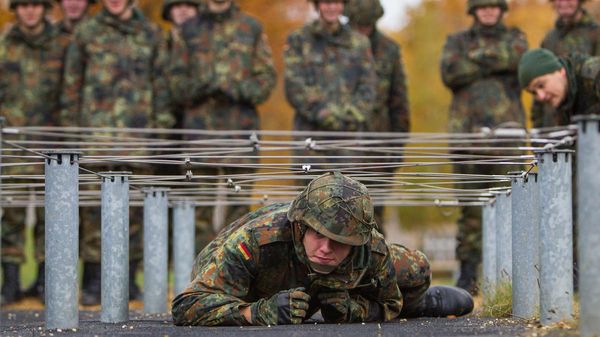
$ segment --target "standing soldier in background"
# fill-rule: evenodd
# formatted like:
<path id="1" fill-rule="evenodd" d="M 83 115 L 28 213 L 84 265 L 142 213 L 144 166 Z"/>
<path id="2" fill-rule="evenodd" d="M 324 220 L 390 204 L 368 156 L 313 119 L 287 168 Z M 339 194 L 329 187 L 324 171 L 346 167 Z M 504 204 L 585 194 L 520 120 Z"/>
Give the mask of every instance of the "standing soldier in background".
<path id="1" fill-rule="evenodd" d="M 258 130 L 261 124 L 256 106 L 266 101 L 276 84 L 276 72 L 273 63 L 271 50 L 261 24 L 254 18 L 242 12 L 233 0 L 207 0 L 198 16 L 184 23 L 181 27 L 182 43 L 175 43 L 172 54 L 178 56 L 171 59 L 168 77 L 174 103 L 184 107 L 181 126 L 186 129 L 203 130 Z M 226 175 L 234 181 L 237 175 L 252 173 L 255 169 L 248 167 L 256 163 L 255 159 L 224 159 L 208 160 L 215 164 L 211 167 L 205 166 L 195 172 L 209 176 L 219 176 Z M 216 208 L 197 207 L 198 224 L 202 227 L 214 226 L 217 231 L 223 224 L 218 220 Z M 236 205 L 228 208 L 224 221 L 228 224 L 249 211 L 248 205 Z M 198 140 L 198 135 L 185 135 L 186 140 Z M 246 152 L 252 156 L 253 149 Z M 196 249 L 203 248 L 201 243 Z"/>
<path id="2" fill-rule="evenodd" d="M 468 13 L 474 17 L 474 23 L 470 29 L 449 36 L 444 47 L 441 63 L 442 82 L 454 93 L 449 118 L 449 132 L 460 133 L 478 132 L 482 127 L 494 128 L 502 124 L 510 125 L 515 123 L 521 127 L 525 126 L 525 116 L 520 97 L 520 90 L 517 74 L 518 61 L 528 47 L 524 33 L 516 28 L 508 28 L 503 24 L 502 17 L 508 7 L 505 0 L 468 0 Z M 476 283 L 478 266 L 481 260 L 481 207 L 462 207 L 458 227 L 456 255 L 460 263 L 460 276 L 456 285 L 473 293 L 477 291 Z M 456 163 L 454 172 L 464 174 L 506 174 L 510 169 L 496 165 L 480 165 Z M 487 187 L 484 185 L 470 184 L 463 187 L 470 189 Z"/>
<path id="3" fill-rule="evenodd" d="M 76 29 L 66 58 L 65 85 L 61 101 L 64 105 L 63 118 L 84 127 L 150 128 L 155 127 L 169 127 L 175 122 L 168 108 L 169 98 L 163 70 L 165 54 L 164 42 L 161 31 L 143 16 L 132 0 L 101 0 L 103 8 L 97 15 L 83 22 Z M 100 303 L 100 208 L 91 208 L 81 212 L 81 221 L 83 242 L 81 256 L 84 262 L 83 283 L 81 302 L 86 306 Z M 130 299 L 139 298 L 140 292 L 134 281 L 135 272 L 138 264 L 142 257 L 141 233 L 143 216 L 140 207 L 132 210 L 130 217 L 130 235 L 132 243 L 130 247 Z M 149 173 L 149 169 L 142 164 L 137 165 L 135 174 Z M 104 170 L 130 170 L 130 167 L 110 167 L 103 167 Z"/>
<path id="4" fill-rule="evenodd" d="M 14 12 L 17 22 L 0 40 L 0 116 L 6 117 L 7 126 L 51 126 L 56 125 L 59 108 L 59 99 L 63 78 L 63 61 L 68 40 L 59 34 L 58 30 L 47 21 L 46 16 L 51 6 L 51 0 L 10 0 L 10 9 Z M 2 232 L 2 266 L 3 272 L 2 303 L 7 304 L 19 300 L 21 296 L 19 268 L 24 261 L 24 248 L 25 210 L 20 208 L 4 208 Z M 44 267 L 44 208 L 36 208 L 37 223 L 35 225 L 36 245 L 36 258 L 42 278 Z M 39 170 L 33 169 L 29 166 L 3 170 L 2 174 L 40 174 Z M 36 295 L 43 299 L 43 288 Z"/>
<path id="5" fill-rule="evenodd" d="M 346 131 L 359 132 L 368 130 L 368 122 L 372 119 L 373 109 L 376 103 L 376 78 L 375 67 L 368 38 L 339 22 L 347 0 L 311 0 L 319 14 L 319 18 L 290 34 L 284 51 L 285 71 L 285 88 L 287 100 L 295 110 L 294 123 L 294 130 L 305 131 Z M 335 150 L 315 152 L 311 151 L 302 151 L 299 155 L 339 156 L 344 155 L 356 155 L 356 152 L 337 149 Z M 330 160 L 326 161 L 346 161 L 347 159 Z"/>
<path id="6" fill-rule="evenodd" d="M 77 24 L 87 17 L 90 5 L 95 4 L 97 0 L 54 0 L 60 5 L 61 11 L 63 15 L 63 19 L 59 22 L 56 25 L 61 33 L 66 35 L 71 36 Z"/>
<path id="7" fill-rule="evenodd" d="M 566 57 L 572 54 L 579 54 L 583 56 L 600 56 L 600 25 L 581 5 L 587 0 L 551 0 L 554 8 L 558 16 L 554 28 L 549 31 L 542 42 L 541 47 L 549 50 L 560 57 Z M 533 127 L 549 127 L 569 124 L 570 121 L 563 115 L 557 113 L 555 109 L 548 105 L 544 105 L 536 101 L 532 108 L 532 117 Z"/>
<path id="8" fill-rule="evenodd" d="M 384 12 L 379 0 L 350 0 L 346 7 L 346 14 L 352 27 L 369 38 L 377 75 L 377 89 L 375 106 L 372 117 L 368 122 L 368 130 L 372 132 L 394 132 L 405 133 L 410 131 L 410 118 L 405 73 L 403 67 L 400 46 L 380 32 L 376 26 L 377 21 L 383 16 Z M 383 220 L 384 206 L 375 206 L 375 219 L 380 228 L 383 229 Z M 395 168 L 385 168 L 384 172 L 394 173 Z"/>

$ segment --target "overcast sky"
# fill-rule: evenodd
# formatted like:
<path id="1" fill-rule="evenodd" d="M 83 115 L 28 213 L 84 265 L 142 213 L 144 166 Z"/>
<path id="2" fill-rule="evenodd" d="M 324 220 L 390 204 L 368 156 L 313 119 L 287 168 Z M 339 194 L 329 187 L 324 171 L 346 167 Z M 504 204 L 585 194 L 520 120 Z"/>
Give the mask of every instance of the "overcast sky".
<path id="1" fill-rule="evenodd" d="M 381 0 L 382 4 L 385 9 L 385 13 L 384 17 L 380 20 L 380 27 L 390 30 L 394 30 L 402 28 L 406 21 L 405 13 L 408 6 L 413 6 L 419 3 L 422 0 Z"/>

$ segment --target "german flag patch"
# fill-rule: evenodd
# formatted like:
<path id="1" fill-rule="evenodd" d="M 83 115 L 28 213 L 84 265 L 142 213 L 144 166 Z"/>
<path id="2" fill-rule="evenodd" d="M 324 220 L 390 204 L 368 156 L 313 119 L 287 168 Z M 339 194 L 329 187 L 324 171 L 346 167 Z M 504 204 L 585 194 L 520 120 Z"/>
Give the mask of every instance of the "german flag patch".
<path id="1" fill-rule="evenodd" d="M 250 260 L 251 258 L 250 252 L 249 250 L 243 242 L 241 242 L 240 244 L 239 242 L 238 248 L 239 250 L 243 256 L 245 260 Z"/>

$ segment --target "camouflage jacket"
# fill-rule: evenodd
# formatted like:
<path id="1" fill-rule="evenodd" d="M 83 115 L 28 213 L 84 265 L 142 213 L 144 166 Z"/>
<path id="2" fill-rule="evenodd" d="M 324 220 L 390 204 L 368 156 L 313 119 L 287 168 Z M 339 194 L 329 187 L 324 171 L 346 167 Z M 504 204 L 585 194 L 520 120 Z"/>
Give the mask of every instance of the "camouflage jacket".
<path id="1" fill-rule="evenodd" d="M 376 76 L 373 58 L 368 39 L 346 25 L 341 25 L 337 32 L 329 33 L 318 20 L 292 33 L 288 38 L 284 53 L 285 67 L 285 89 L 287 99 L 295 110 L 294 124 L 295 130 L 338 131 L 361 131 L 367 129 L 367 122 L 372 119 L 376 98 Z"/>
<path id="2" fill-rule="evenodd" d="M 403 67 L 400 48 L 395 42 L 384 35 L 376 29 L 370 37 L 371 49 L 373 54 L 377 76 L 377 87 L 376 102 L 373 115 L 369 122 L 369 131 L 386 132 L 408 132 L 410 128 L 410 121 L 408 99 L 405 73 Z"/>
<path id="3" fill-rule="evenodd" d="M 527 50 L 528 45 L 524 34 L 516 28 L 508 28 L 501 24 L 491 27 L 483 27 L 476 23 L 472 28 L 449 36 L 444 47 L 441 63 L 441 71 L 443 83 L 453 92 L 453 98 L 450 110 L 449 127 L 449 132 L 478 132 L 480 127 L 495 127 L 502 123 L 509 122 L 516 122 L 525 127 L 524 111 L 520 98 L 520 89 L 517 77 L 517 70 L 520 57 Z"/>
<path id="4" fill-rule="evenodd" d="M 80 126 L 99 127 L 130 127 L 134 128 L 155 127 L 170 127 L 175 121 L 168 108 L 169 102 L 168 92 L 164 72 L 164 41 L 158 28 L 149 22 L 138 9 L 134 9 L 134 14 L 129 21 L 121 21 L 103 10 L 93 17 L 81 23 L 76 27 L 72 41 L 67 53 L 65 80 L 62 101 L 64 107 L 63 116 Z"/>
<path id="5" fill-rule="evenodd" d="M 304 286 L 313 300 L 323 287 L 348 290 L 354 299 L 362 298 L 377 303 L 383 311 L 383 320 L 391 320 L 398 316 L 402 307 L 402 296 L 398 288 L 394 270 L 389 251 L 382 236 L 374 230 L 371 244 L 353 248 L 350 257 L 329 275 L 322 275 L 310 272 L 307 258 L 302 245 L 293 237 L 299 237 L 286 216 L 290 204 L 275 204 L 258 210 L 243 217 L 226 228 L 198 255 L 192 274 L 193 280 L 186 290 L 173 300 L 172 311 L 174 322 L 178 325 L 249 325 L 240 313 L 240 308 L 264 298 L 268 298 L 280 291 Z M 318 310 L 318 304 L 311 300 L 308 317 Z M 366 314 L 369 308 L 362 307 Z"/>
<path id="6" fill-rule="evenodd" d="M 46 22 L 43 32 L 35 36 L 27 36 L 15 25 L 0 39 L 0 116 L 5 116 L 7 125 L 16 126 L 50 126 L 55 125 L 59 122 L 57 118 L 60 111 L 59 100 L 63 79 L 63 62 L 68 40 L 59 35 L 58 30 L 48 22 Z"/>
<path id="7" fill-rule="evenodd" d="M 572 24 L 564 24 L 561 20 L 557 20 L 553 29 L 548 32 L 540 46 L 550 50 L 560 57 L 567 56 L 572 53 L 587 55 L 600 55 L 600 27 L 597 22 L 587 11 L 583 10 L 582 16 L 580 20 Z"/>
<path id="8" fill-rule="evenodd" d="M 181 28 L 182 38 L 185 43 L 174 43 L 172 55 L 180 55 L 170 62 L 168 74 L 170 87 L 176 104 L 184 106 L 183 127 L 190 129 L 215 130 L 258 130 L 260 126 L 256 105 L 265 102 L 276 84 L 276 73 L 273 63 L 271 51 L 261 25 L 257 20 L 241 12 L 235 4 L 225 13 L 216 14 L 205 10 L 196 17 L 185 22 Z"/>
<path id="9" fill-rule="evenodd" d="M 587 57 L 576 55 L 566 58 L 561 58 L 561 62 L 565 67 L 567 73 L 568 83 L 568 90 L 566 98 L 561 105 L 557 108 L 556 121 L 556 125 L 564 125 L 568 124 L 573 116 L 587 114 L 600 114 L 600 57 Z"/>
<path id="10" fill-rule="evenodd" d="M 555 28 L 548 32 L 541 45 L 541 47 L 551 50 L 559 57 L 566 57 L 573 54 L 592 56 L 600 56 L 600 26 L 597 22 L 587 11 L 583 10 L 583 15 L 578 22 L 568 25 L 559 20 L 556 21 Z M 557 115 L 556 110 L 549 106 L 538 102 L 534 102 L 531 115 L 533 127 L 548 127 L 568 124 L 570 120 L 565 120 L 565 116 Z M 560 122 L 562 124 L 555 124 Z"/>

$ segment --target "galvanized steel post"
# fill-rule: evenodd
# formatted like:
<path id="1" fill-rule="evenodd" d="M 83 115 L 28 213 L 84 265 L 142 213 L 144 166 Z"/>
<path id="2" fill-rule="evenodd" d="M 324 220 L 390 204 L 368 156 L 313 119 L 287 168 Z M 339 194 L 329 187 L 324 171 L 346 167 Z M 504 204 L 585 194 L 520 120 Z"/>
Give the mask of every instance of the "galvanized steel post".
<path id="1" fill-rule="evenodd" d="M 144 241 L 144 291 L 143 296 L 145 313 L 167 313 L 168 268 L 168 208 L 167 189 L 155 188 L 144 189 L 145 196 L 144 201 L 144 231 L 143 235 Z"/>
<path id="2" fill-rule="evenodd" d="M 77 328 L 79 321 L 78 290 L 79 224 L 79 212 L 78 207 L 79 191 L 78 186 L 79 154 L 71 152 L 54 152 L 46 154 L 52 158 L 45 161 L 45 247 L 46 251 L 45 268 L 45 295 L 46 329 L 66 329 Z"/>
<path id="3" fill-rule="evenodd" d="M 2 228 L 3 210 L 2 185 L 2 160 L 3 150 L 2 152 L 3 144 L 2 142 L 3 138 L 3 128 L 5 120 L 5 118 L 1 116 L 0 117 L 0 236 L 3 232 Z M 2 246 L 1 241 L 3 240 L 0 240 L 0 253 L 2 250 Z M 2 260 L 2 254 L 1 253 L 0 256 L 0 264 Z"/>
<path id="4" fill-rule="evenodd" d="M 195 207 L 188 201 L 175 202 L 173 208 L 173 246 L 174 284 L 174 293 L 179 294 L 184 290 L 190 281 L 190 277 L 195 256 Z"/>
<path id="5" fill-rule="evenodd" d="M 495 214 L 495 201 L 483 206 L 482 214 L 482 250 L 483 272 L 483 289 L 484 301 L 489 301 L 494 295 L 497 284 L 496 252 L 496 237 Z"/>
<path id="6" fill-rule="evenodd" d="M 598 174 L 600 170 L 600 115 L 576 116 L 579 127 L 577 146 L 577 158 L 578 162 L 577 169 L 577 207 L 579 272 L 580 318 L 580 328 L 582 337 L 600 336 L 600 249 L 600 230 L 599 226 L 600 222 L 600 178 Z"/>
<path id="7" fill-rule="evenodd" d="M 496 198 L 496 210 L 495 214 L 496 236 L 497 243 L 496 248 L 496 257 L 497 285 L 500 286 L 510 284 L 512 276 L 512 229 L 511 194 L 508 192 L 499 194 Z"/>
<path id="8" fill-rule="evenodd" d="M 536 317 L 539 307 L 539 207 L 539 188 L 537 174 L 532 173 L 527 176 L 512 179 L 512 266 L 513 270 L 512 285 L 512 307 L 513 315 L 520 318 L 531 319 Z"/>
<path id="9" fill-rule="evenodd" d="M 567 319 L 572 319 L 573 291 L 572 202 L 572 189 L 571 182 L 572 166 L 571 153 L 567 151 L 537 152 L 539 169 L 540 197 L 540 268 L 540 317 L 542 325 L 547 325 Z"/>
<path id="10" fill-rule="evenodd" d="M 128 180 L 129 172 L 103 172 L 101 195 L 101 221 L 102 235 L 101 242 L 102 246 L 101 261 L 102 272 L 101 277 L 101 321 L 107 323 L 116 323 L 128 321 L 129 278 L 129 184 Z"/>

